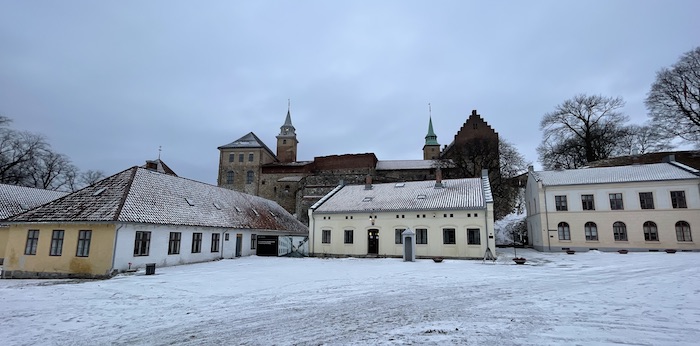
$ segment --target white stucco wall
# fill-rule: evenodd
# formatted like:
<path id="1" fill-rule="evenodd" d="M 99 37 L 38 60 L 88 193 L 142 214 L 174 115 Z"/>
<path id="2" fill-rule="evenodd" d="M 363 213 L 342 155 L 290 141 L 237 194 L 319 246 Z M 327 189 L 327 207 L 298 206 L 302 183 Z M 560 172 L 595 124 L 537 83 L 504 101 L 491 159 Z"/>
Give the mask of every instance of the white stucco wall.
<path id="1" fill-rule="evenodd" d="M 366 256 L 368 252 L 368 232 L 372 229 L 378 230 L 379 240 L 378 255 L 402 257 L 403 253 L 402 244 L 395 244 L 395 229 L 409 229 L 414 230 L 422 228 L 427 229 L 428 237 L 427 244 L 416 244 L 416 257 L 483 258 L 488 245 L 495 254 L 495 240 L 493 228 L 493 211 L 491 203 L 488 209 L 472 210 L 392 212 L 374 213 L 376 219 L 373 226 L 369 218 L 370 213 L 316 214 L 310 211 L 310 234 L 309 238 L 310 246 L 309 252 L 315 256 Z M 467 244 L 467 229 L 480 229 L 481 244 L 477 245 Z M 456 244 L 443 244 L 443 228 L 451 228 L 455 229 Z M 353 244 L 344 244 L 344 230 L 353 230 Z M 322 243 L 322 230 L 331 230 L 331 242 L 327 244 Z"/>
<path id="2" fill-rule="evenodd" d="M 215 260 L 219 258 L 231 258 L 235 256 L 236 234 L 242 234 L 241 255 L 246 256 L 256 253 L 250 247 L 251 234 L 255 231 L 246 230 L 206 228 L 200 227 L 151 225 L 133 224 L 121 224 L 117 225 L 114 262 L 113 268 L 121 271 L 128 269 L 130 263 L 132 268 L 143 268 L 148 263 L 156 263 L 157 267 L 167 266 Z M 136 231 L 151 231 L 151 236 L 149 252 L 148 256 L 133 256 Z M 181 232 L 180 254 L 168 255 L 169 237 L 171 232 Z M 195 232 L 202 233 L 201 253 L 191 253 L 193 236 Z M 219 252 L 211 252 L 212 233 L 220 233 Z M 227 232 L 229 241 L 225 240 Z"/>
<path id="3" fill-rule="evenodd" d="M 533 246 L 540 251 L 562 251 L 562 247 L 577 250 L 597 249 L 604 251 L 612 251 L 623 249 L 642 251 L 671 249 L 688 250 L 700 250 L 700 186 L 697 181 L 688 180 L 579 185 L 541 187 L 530 178 L 527 186 L 526 195 L 528 211 L 527 223 Z M 685 221 L 690 224 L 693 241 L 676 241 L 675 224 L 679 221 Z M 644 241 L 643 223 L 651 220 L 658 226 L 659 241 Z M 674 209 L 671 204 L 670 191 L 685 191 L 687 208 Z M 618 221 L 626 224 L 628 241 L 614 241 L 613 224 Z M 596 222 L 599 238 L 596 242 L 585 240 L 584 226 L 586 222 Z M 641 209 L 639 198 L 640 192 L 653 192 L 654 209 Z M 611 210 L 609 198 L 610 193 L 623 193 L 624 210 Z M 556 230 L 560 222 L 568 222 L 571 234 L 571 240 L 560 240 Z M 595 210 L 591 211 L 582 210 L 581 195 L 594 194 Z M 568 211 L 556 211 L 555 196 L 567 196 Z"/>

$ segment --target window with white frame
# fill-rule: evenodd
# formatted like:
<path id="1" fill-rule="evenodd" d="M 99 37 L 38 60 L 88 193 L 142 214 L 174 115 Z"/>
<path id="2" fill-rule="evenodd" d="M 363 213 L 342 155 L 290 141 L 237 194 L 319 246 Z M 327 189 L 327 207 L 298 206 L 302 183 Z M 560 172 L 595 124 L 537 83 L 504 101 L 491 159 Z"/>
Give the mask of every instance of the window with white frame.
<path id="1" fill-rule="evenodd" d="M 653 193 L 651 192 L 641 192 L 639 193 L 640 205 L 641 209 L 654 209 Z"/>
<path id="2" fill-rule="evenodd" d="M 610 206 L 611 210 L 623 210 L 624 208 L 622 196 L 622 193 L 611 193 L 609 194 Z"/>
<path id="3" fill-rule="evenodd" d="M 344 233 L 344 244 L 353 244 L 353 230 L 345 230 Z"/>
<path id="4" fill-rule="evenodd" d="M 591 194 L 583 194 L 585 195 L 581 195 L 582 206 L 582 210 L 595 210 L 594 196 Z"/>
<path id="5" fill-rule="evenodd" d="M 257 237 L 257 235 L 255 234 L 251 234 L 251 245 L 250 249 L 256 249 Z"/>
<path id="6" fill-rule="evenodd" d="M 653 222 L 649 221 L 645 221 L 647 222 L 644 222 L 643 227 L 644 237 L 645 241 L 659 241 L 657 225 Z"/>
<path id="7" fill-rule="evenodd" d="M 212 233 L 211 242 L 211 252 L 214 253 L 219 252 L 220 240 L 220 234 L 218 233 Z"/>
<path id="8" fill-rule="evenodd" d="M 61 256 L 62 254 L 62 249 L 64 237 L 64 230 L 53 230 L 52 235 L 50 252 L 50 256 Z"/>
<path id="9" fill-rule="evenodd" d="M 402 228 L 400 229 L 395 229 L 395 244 L 403 244 L 403 240 L 402 233 L 406 230 Z"/>
<path id="10" fill-rule="evenodd" d="M 686 200 L 684 191 L 670 191 L 672 206 L 674 209 L 681 208 L 687 208 Z"/>
<path id="11" fill-rule="evenodd" d="M 181 232 L 170 232 L 169 237 L 168 255 L 178 254 L 180 253 L 181 237 Z"/>
<path id="12" fill-rule="evenodd" d="M 151 232 L 149 231 L 137 231 L 135 233 L 134 256 L 149 256 L 149 251 L 150 246 Z"/>
<path id="13" fill-rule="evenodd" d="M 468 244 L 473 245 L 477 245 L 481 244 L 480 239 L 480 233 L 481 235 L 480 229 L 467 229 L 467 240 Z"/>
<path id="14" fill-rule="evenodd" d="M 586 241 L 598 241 L 598 237 L 597 226 L 594 222 L 587 222 L 584 226 L 585 236 Z"/>
<path id="15" fill-rule="evenodd" d="M 427 244 L 428 242 L 428 238 L 427 229 L 419 228 L 417 228 L 416 231 L 416 244 Z"/>
<path id="16" fill-rule="evenodd" d="M 443 244 L 456 244 L 456 236 L 455 229 L 453 228 L 446 228 L 444 229 L 443 230 Z"/>
<path id="17" fill-rule="evenodd" d="M 558 225 L 558 230 L 559 240 L 571 240 L 569 224 L 565 222 L 560 222 Z"/>
<path id="18" fill-rule="evenodd" d="M 677 241 L 682 242 L 688 242 L 692 241 L 691 232 L 690 226 L 688 222 L 684 221 L 680 221 L 675 224 L 675 225 L 677 240 Z"/>
<path id="19" fill-rule="evenodd" d="M 194 234 L 193 232 L 191 251 L 191 253 L 201 253 L 202 235 L 203 234 L 199 232 L 195 232 Z"/>
<path id="20" fill-rule="evenodd" d="M 618 221 L 613 224 L 613 228 L 614 240 L 617 241 L 626 241 L 628 240 L 627 236 L 626 225 L 622 222 Z"/>
<path id="21" fill-rule="evenodd" d="M 555 207 L 557 211 L 566 211 L 568 210 L 567 201 L 567 197 L 564 195 L 558 195 L 556 196 L 555 197 Z"/>
<path id="22" fill-rule="evenodd" d="M 24 255 L 36 255 L 37 248 L 39 235 L 39 230 L 28 230 L 27 237 L 27 238 Z"/>
<path id="23" fill-rule="evenodd" d="M 80 230 L 79 232 L 76 253 L 76 257 L 88 257 L 90 248 L 92 230 Z"/>

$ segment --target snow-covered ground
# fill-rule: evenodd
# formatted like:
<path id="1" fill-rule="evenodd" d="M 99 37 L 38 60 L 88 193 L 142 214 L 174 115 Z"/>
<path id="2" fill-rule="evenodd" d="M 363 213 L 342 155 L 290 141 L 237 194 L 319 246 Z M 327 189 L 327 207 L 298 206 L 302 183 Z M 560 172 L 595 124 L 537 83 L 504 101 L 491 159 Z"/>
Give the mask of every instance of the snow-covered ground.
<path id="1" fill-rule="evenodd" d="M 0 345 L 291 345 L 402 345 L 589 345 L 612 344 L 635 345 L 697 345 L 700 335 L 700 253 L 634 253 L 626 254 L 591 252 L 572 255 L 543 253 L 518 249 L 518 254 L 528 258 L 528 264 L 521 266 L 512 265 L 512 249 L 499 249 L 500 258 L 496 263 L 460 260 L 403 262 L 399 259 L 337 259 L 252 257 L 156 269 L 156 275 L 121 275 L 110 280 L 81 282 L 62 280 L 0 280 Z"/>

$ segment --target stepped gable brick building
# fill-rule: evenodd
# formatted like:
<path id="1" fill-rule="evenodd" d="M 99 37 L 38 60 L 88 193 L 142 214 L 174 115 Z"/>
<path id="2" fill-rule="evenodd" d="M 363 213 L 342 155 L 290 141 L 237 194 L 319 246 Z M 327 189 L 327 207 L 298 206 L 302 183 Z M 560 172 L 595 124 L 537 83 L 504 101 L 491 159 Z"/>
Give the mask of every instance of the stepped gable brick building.
<path id="1" fill-rule="evenodd" d="M 480 178 L 481 168 L 479 166 L 474 176 L 462 176 L 458 173 L 451 173 L 454 169 L 453 159 L 463 154 L 462 146 L 476 138 L 489 142 L 488 148 L 498 148 L 498 134 L 474 110 L 457 134 L 453 142 L 442 150 L 433 129 L 432 116 L 429 120 L 422 160 L 379 160 L 374 153 L 345 154 L 316 157 L 311 160 L 297 160 L 298 144 L 296 129 L 293 125 L 289 109 L 277 137 L 276 154 L 258 137 L 252 132 L 228 144 L 218 147 L 220 154 L 217 184 L 223 187 L 255 195 L 275 201 L 305 224 L 309 223 L 307 210 L 314 204 L 340 184 L 362 184 L 367 176 L 371 176 L 376 183 L 386 183 L 431 180 L 435 179 L 436 170 L 439 166 L 445 175 L 454 178 Z"/>

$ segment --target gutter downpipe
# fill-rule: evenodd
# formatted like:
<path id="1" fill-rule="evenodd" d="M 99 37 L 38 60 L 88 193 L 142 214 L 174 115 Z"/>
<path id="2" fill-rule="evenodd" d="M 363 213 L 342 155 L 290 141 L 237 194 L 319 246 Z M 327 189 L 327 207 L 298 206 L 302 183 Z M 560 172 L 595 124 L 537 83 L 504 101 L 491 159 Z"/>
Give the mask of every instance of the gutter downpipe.
<path id="1" fill-rule="evenodd" d="M 543 185 L 544 203 L 545 207 L 544 211 L 546 224 L 545 224 L 547 240 L 548 240 L 548 251 L 551 252 L 551 244 L 549 230 L 548 209 L 547 205 L 546 190 L 546 186 Z"/>
<path id="2" fill-rule="evenodd" d="M 114 246 L 112 256 L 112 260 L 111 271 L 114 271 L 116 256 L 117 253 L 118 237 L 119 230 L 123 227 L 123 225 L 119 225 L 115 230 Z M 111 272 L 107 274 L 110 274 L 111 276 Z"/>
<path id="3" fill-rule="evenodd" d="M 314 246 L 315 242 L 315 219 L 314 210 L 310 208 L 309 210 L 311 227 L 310 232 L 310 240 L 311 242 L 310 247 L 310 251 L 309 256 L 315 256 Z"/>

